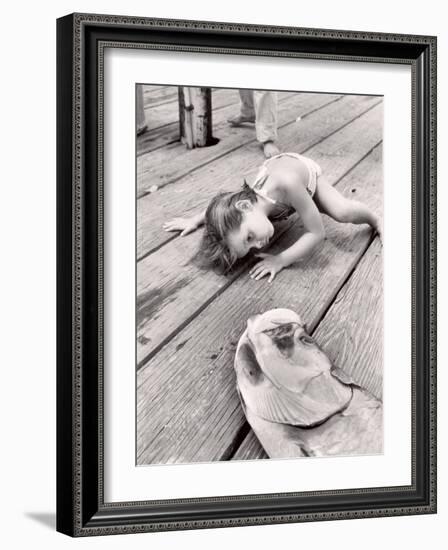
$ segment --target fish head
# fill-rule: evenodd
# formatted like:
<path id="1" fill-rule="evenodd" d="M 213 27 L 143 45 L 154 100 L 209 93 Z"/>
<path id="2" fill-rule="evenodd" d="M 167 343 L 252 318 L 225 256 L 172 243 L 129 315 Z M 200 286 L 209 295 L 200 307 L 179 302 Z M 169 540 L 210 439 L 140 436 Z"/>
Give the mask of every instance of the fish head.
<path id="1" fill-rule="evenodd" d="M 259 315 L 255 315 L 248 320 L 247 327 L 239 341 L 235 356 L 235 366 L 238 393 L 247 418 L 253 427 L 250 418 L 254 419 L 254 415 L 270 422 L 277 422 L 295 426 L 310 427 L 323 421 L 343 407 L 351 397 L 351 389 L 331 375 L 332 363 L 309 334 L 299 315 L 289 309 L 274 309 Z"/>
<path id="2" fill-rule="evenodd" d="M 275 309 L 252 317 L 248 320 L 247 331 L 247 337 L 261 369 L 271 380 L 275 385 L 284 387 L 292 391 L 302 391 L 310 380 L 315 377 L 331 370 L 331 361 L 307 332 L 306 327 L 297 313 L 287 309 Z"/>

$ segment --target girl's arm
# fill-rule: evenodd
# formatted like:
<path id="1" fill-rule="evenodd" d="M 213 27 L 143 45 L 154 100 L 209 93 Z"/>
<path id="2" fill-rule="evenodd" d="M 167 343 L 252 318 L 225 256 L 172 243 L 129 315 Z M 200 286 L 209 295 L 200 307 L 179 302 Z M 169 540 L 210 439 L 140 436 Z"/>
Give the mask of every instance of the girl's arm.
<path id="1" fill-rule="evenodd" d="M 310 196 L 302 183 L 298 181 L 297 174 L 294 173 L 289 176 L 282 175 L 282 190 L 288 202 L 293 206 L 300 216 L 304 224 L 305 232 L 296 242 L 278 255 L 274 255 L 262 253 L 257 255 L 263 259 L 253 267 L 249 273 L 252 279 L 258 280 L 267 275 L 270 274 L 268 282 L 272 282 L 276 274 L 284 268 L 308 255 L 313 250 L 316 245 L 324 239 L 325 234 L 321 215 L 316 205 Z"/>
<path id="2" fill-rule="evenodd" d="M 305 232 L 295 243 L 279 254 L 280 259 L 285 267 L 307 256 L 325 237 L 325 233 L 321 215 L 316 205 L 303 184 L 297 181 L 297 175 L 293 173 L 289 176 L 285 177 L 284 182 L 285 195 L 290 203 L 295 209 L 303 221 Z"/>
<path id="3" fill-rule="evenodd" d="M 205 210 L 190 218 L 175 218 L 163 224 L 163 229 L 166 231 L 181 231 L 180 235 L 183 236 L 188 234 L 196 230 L 199 226 L 203 224 L 205 220 Z"/>

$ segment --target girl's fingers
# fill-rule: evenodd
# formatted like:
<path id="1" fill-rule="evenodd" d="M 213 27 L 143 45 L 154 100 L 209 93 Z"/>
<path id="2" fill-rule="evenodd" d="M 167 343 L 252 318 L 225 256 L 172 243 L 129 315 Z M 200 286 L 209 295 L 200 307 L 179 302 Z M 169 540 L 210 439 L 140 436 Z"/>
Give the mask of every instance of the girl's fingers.
<path id="1" fill-rule="evenodd" d="M 253 277 L 257 275 L 264 267 L 263 265 L 257 264 L 250 272 L 250 276 Z"/>
<path id="2" fill-rule="evenodd" d="M 256 280 L 262 279 L 261 278 L 263 277 L 270 272 L 266 269 L 264 269 L 260 272 L 261 273 L 254 278 Z"/>
<path id="3" fill-rule="evenodd" d="M 163 229 L 166 231 L 180 231 L 184 232 L 181 234 L 186 234 L 192 231 L 192 228 L 186 228 L 185 230 L 185 226 L 184 224 L 180 224 L 173 222 L 168 222 L 163 225 Z"/>
<path id="4" fill-rule="evenodd" d="M 177 218 L 175 218 L 163 224 L 163 228 L 168 228 L 176 230 L 177 229 L 181 229 L 183 226 L 182 221 Z"/>
<path id="5" fill-rule="evenodd" d="M 262 261 L 260 261 L 253 267 L 252 268 L 249 272 L 249 274 L 253 274 L 255 271 L 260 269 L 264 267 L 264 262 Z M 258 253 L 257 256 L 259 256 Z"/>

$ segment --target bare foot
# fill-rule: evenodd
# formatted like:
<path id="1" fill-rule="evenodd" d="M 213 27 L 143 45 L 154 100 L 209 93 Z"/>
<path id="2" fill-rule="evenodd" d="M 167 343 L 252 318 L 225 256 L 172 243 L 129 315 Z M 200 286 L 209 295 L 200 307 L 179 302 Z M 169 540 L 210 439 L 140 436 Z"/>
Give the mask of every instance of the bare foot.
<path id="1" fill-rule="evenodd" d="M 235 126 L 235 127 L 239 126 L 244 123 L 255 123 L 255 116 L 250 117 L 239 114 L 240 115 L 238 115 L 227 120 L 227 121 L 231 126 Z"/>
<path id="2" fill-rule="evenodd" d="M 273 141 L 268 141 L 263 144 L 263 148 L 264 154 L 266 158 L 270 158 L 280 153 L 280 151 Z"/>

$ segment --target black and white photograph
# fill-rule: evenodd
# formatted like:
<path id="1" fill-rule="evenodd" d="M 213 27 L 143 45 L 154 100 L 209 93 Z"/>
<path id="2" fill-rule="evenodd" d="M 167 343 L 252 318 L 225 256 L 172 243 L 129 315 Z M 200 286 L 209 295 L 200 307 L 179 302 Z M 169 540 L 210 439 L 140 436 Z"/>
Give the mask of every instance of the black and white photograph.
<path id="1" fill-rule="evenodd" d="M 397 542 L 405 550 L 440 549 L 448 525 L 448 433 L 443 420 L 448 417 L 448 346 L 443 336 L 448 327 L 448 219 L 448 154 L 448 37 L 444 4 L 430 0 L 420 7 L 380 0 L 365 6 L 356 0 L 317 0 L 313 3 L 180 0 L 61 2 L 53 3 L 10 3 L 4 19 L 1 101 L 4 150 L 2 161 L 2 367 L 2 546 L 7 550 L 116 550 L 271 550 L 291 545 L 316 550 L 385 550 Z"/>
<path id="2" fill-rule="evenodd" d="M 297 90 L 288 91 L 177 86 L 142 82 L 135 85 L 136 221 L 136 466 L 224 461 L 375 455 L 383 453 L 383 326 L 383 230 L 383 96 Z"/>

